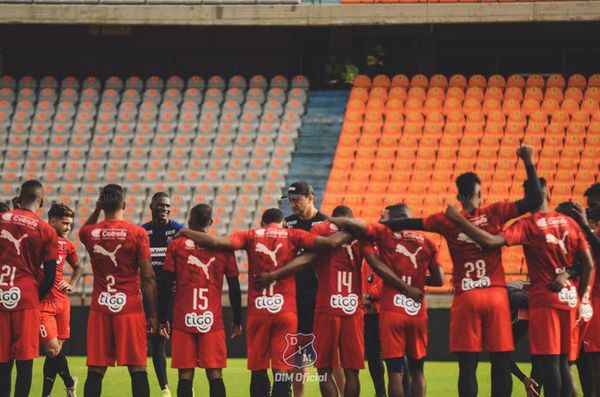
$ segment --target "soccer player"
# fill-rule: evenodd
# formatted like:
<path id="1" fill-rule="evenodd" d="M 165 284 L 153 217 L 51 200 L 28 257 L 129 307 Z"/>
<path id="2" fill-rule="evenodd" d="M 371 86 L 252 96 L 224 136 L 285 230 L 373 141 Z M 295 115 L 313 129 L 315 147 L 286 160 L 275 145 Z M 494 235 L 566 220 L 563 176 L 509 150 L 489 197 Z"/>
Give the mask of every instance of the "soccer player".
<path id="1" fill-rule="evenodd" d="M 298 181 L 291 184 L 288 188 L 287 193 L 283 198 L 287 198 L 294 214 L 285 218 L 285 226 L 291 229 L 298 229 L 310 231 L 312 227 L 327 221 L 327 216 L 315 208 L 314 201 L 315 199 L 313 187 L 305 181 Z M 295 275 L 296 283 L 296 296 L 298 319 L 298 333 L 309 335 L 313 333 L 313 324 L 315 311 L 317 287 L 317 277 L 315 271 L 314 262 L 313 265 L 302 269 Z M 334 368 L 334 377 L 339 391 L 343 390 L 345 381 L 343 371 L 339 368 Z M 304 386 L 303 382 L 298 382 L 294 380 L 293 385 L 294 393 L 294 397 L 304 397 Z M 294 373 L 304 373 L 305 369 L 300 369 L 295 368 Z"/>
<path id="2" fill-rule="evenodd" d="M 161 287 L 168 292 L 172 290 L 170 280 L 176 280 L 177 287 L 174 298 L 172 325 L 172 367 L 179 369 L 179 382 L 177 390 L 177 397 L 193 397 L 193 380 L 195 367 L 205 368 L 210 390 L 210 397 L 225 397 L 225 387 L 222 377 L 222 369 L 226 367 L 227 354 L 225 330 L 223 325 L 221 304 L 223 277 L 227 279 L 230 303 L 233 310 L 232 338 L 240 336 L 242 331 L 241 314 L 241 290 L 239 280 L 239 273 L 234 255 L 230 252 L 208 250 L 197 246 L 192 240 L 185 238 L 178 238 L 168 247 L 164 263 L 164 281 Z M 204 203 L 191 208 L 188 224 L 191 230 L 207 233 L 212 223 L 212 208 Z"/>
<path id="3" fill-rule="evenodd" d="M 44 205 L 44 192 L 42 184 L 35 180 L 29 180 L 22 184 L 19 196 L 13 201 L 17 208 L 4 212 L 0 217 L 0 397 L 9 397 L 12 383 L 11 374 L 14 360 L 16 360 L 17 373 L 14 397 L 28 397 L 31 386 L 33 360 L 39 353 L 40 301 L 44 299 L 52 287 L 56 274 L 56 266 L 58 258 L 58 238 L 54 229 L 36 215 L 36 211 Z"/>
<path id="4" fill-rule="evenodd" d="M 514 348 L 511 329 L 510 312 L 500 249 L 483 250 L 441 212 L 423 219 L 402 218 L 385 222 L 393 231 L 407 230 L 421 230 L 441 234 L 447 241 L 453 264 L 453 282 L 455 291 L 450 314 L 450 351 L 456 353 L 459 361 L 459 378 L 458 387 L 460 397 L 476 396 L 478 392 L 476 373 L 480 351 L 486 351 L 490 354 L 492 385 L 492 397 L 510 396 L 512 388 L 512 379 L 510 373 L 510 353 Z M 458 192 L 457 198 L 463 209 L 462 214 L 470 220 L 491 233 L 499 233 L 505 223 L 538 207 L 542 201 L 542 193 L 539 184 L 528 192 L 523 199 L 516 202 L 500 202 L 481 208 L 481 183 L 476 174 L 469 172 L 459 176 L 456 181 Z M 521 146 L 517 151 L 517 155 L 524 162 L 528 179 L 537 181 L 537 176 L 533 161 L 533 148 L 529 146 Z"/>
<path id="5" fill-rule="evenodd" d="M 70 337 L 70 303 L 68 294 L 75 289 L 83 273 L 83 268 L 80 264 L 75 247 L 67 238 L 73 224 L 75 212 L 65 204 L 53 204 L 48 212 L 49 223 L 54 229 L 58 236 L 58 250 L 59 254 L 54 285 L 50 292 L 41 303 L 40 310 L 41 315 L 40 336 L 43 349 L 46 354 L 43 370 L 44 376 L 42 397 L 50 396 L 57 373 L 62 378 L 67 389 L 67 396 L 76 396 L 77 378 L 71 376 L 66 358 L 62 351 L 64 341 Z M 69 283 L 63 277 L 63 269 L 66 262 L 72 268 L 72 274 Z"/>
<path id="6" fill-rule="evenodd" d="M 164 192 L 157 192 L 152 197 L 150 204 L 150 208 L 152 216 L 152 220 L 142 225 L 148 234 L 150 242 L 150 249 L 152 261 L 152 266 L 158 287 L 163 284 L 163 266 L 167 247 L 174 237 L 177 232 L 183 228 L 182 225 L 170 219 L 171 205 L 170 198 L 168 194 Z M 166 338 L 159 333 L 150 337 L 150 341 L 152 346 L 152 358 L 162 397 L 170 397 L 171 395 L 168 385 L 165 350 Z M 169 304 L 169 291 L 159 288 L 157 302 L 159 312 L 163 311 L 163 306 Z"/>
<path id="7" fill-rule="evenodd" d="M 381 296 L 380 329 L 383 357 L 386 362 L 389 380 L 388 393 L 390 397 L 404 397 L 403 379 L 404 357 L 407 356 L 411 373 L 412 383 L 410 395 L 414 397 L 424 397 L 426 386 L 423 370 L 424 359 L 427 352 L 427 315 L 425 299 L 421 303 L 401 293 L 395 288 L 384 282 Z M 334 217 L 330 219 L 341 228 L 362 235 L 376 243 L 383 262 L 409 285 L 423 292 L 425 285 L 438 286 L 443 285 L 444 274 L 438 259 L 438 251 L 433 242 L 421 233 L 411 231 L 393 232 L 381 223 L 365 224 L 358 220 Z M 411 214 L 410 209 L 402 204 L 386 207 L 379 221 L 384 222 L 392 218 L 396 219 L 409 218 Z M 379 260 L 372 251 L 366 258 L 372 267 L 377 268 Z"/>
<path id="8" fill-rule="evenodd" d="M 149 309 L 148 326 L 150 333 L 158 332 L 158 327 L 155 277 L 152 270 L 148 235 L 144 229 L 123 220 L 125 205 L 125 193 L 121 185 L 109 184 L 102 188 L 96 207 L 84 226 L 80 230 L 79 235 L 89 254 L 94 277 L 91 308 L 88 320 L 87 347 L 87 360 L 88 372 L 84 390 L 85 397 L 96 397 L 101 395 L 103 378 L 108 366 L 128 366 L 132 384 L 132 396 L 137 397 L 148 397 L 150 393 L 146 369 L 147 357 L 146 320 L 140 290 L 140 286 Z M 100 212 L 104 212 L 104 221 L 98 222 Z"/>
<path id="9" fill-rule="evenodd" d="M 545 179 L 525 181 L 524 187 L 526 192 L 531 192 L 535 185 L 541 185 L 543 189 L 543 204 L 532 211 L 532 216 L 518 220 L 506 230 L 494 234 L 481 229 L 467 219 L 454 207 L 450 206 L 447 211 L 447 216 L 458 225 L 468 236 L 485 250 L 496 250 L 503 246 L 523 245 L 531 283 L 529 294 L 529 312 L 530 346 L 535 373 L 540 374 L 539 383 L 543 384 L 545 395 L 551 397 L 565 395 L 571 387 L 571 374 L 568 369 L 567 360 L 576 358 L 578 350 L 577 339 L 574 332 L 576 324 L 581 319 L 588 321 L 592 311 L 585 310 L 590 305 L 583 305 L 590 289 L 590 278 L 594 265 L 586 239 L 581 229 L 573 219 L 550 209 L 548 205 L 549 197 Z M 576 259 L 581 265 L 581 274 L 578 286 L 569 283 L 558 292 L 549 291 L 548 286 L 554 279 L 556 274 L 572 267 Z"/>
<path id="10" fill-rule="evenodd" d="M 248 368 L 252 373 L 250 388 L 250 397 L 267 397 L 271 389 L 267 373 L 269 367 L 273 368 L 274 378 L 272 397 L 288 397 L 290 388 L 290 377 L 286 375 L 295 363 L 287 356 L 294 356 L 294 351 L 286 352 L 287 340 L 297 332 L 297 325 L 295 280 L 289 276 L 269 283 L 268 287 L 258 290 L 250 288 L 248 292 L 247 344 L 248 356 Z M 283 215 L 279 209 L 273 208 L 265 211 L 262 216 L 260 228 L 233 233 L 229 238 L 216 238 L 205 233 L 183 229 L 179 235 L 192 239 L 200 246 L 210 249 L 235 251 L 244 249 L 247 253 L 249 264 L 249 283 L 253 286 L 255 276 L 260 273 L 266 273 L 278 268 L 284 268 L 293 260 L 298 249 L 331 249 L 349 242 L 352 237 L 346 233 L 338 233 L 330 237 L 320 237 L 301 230 L 292 230 L 283 228 Z M 295 261 L 305 265 L 305 259 L 311 256 L 297 257 Z"/>

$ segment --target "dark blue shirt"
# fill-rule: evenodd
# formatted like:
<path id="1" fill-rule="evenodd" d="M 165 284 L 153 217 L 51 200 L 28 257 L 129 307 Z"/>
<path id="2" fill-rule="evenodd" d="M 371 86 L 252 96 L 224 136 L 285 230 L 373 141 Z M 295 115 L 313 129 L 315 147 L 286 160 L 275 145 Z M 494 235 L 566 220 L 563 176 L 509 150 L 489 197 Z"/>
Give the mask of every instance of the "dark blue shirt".
<path id="1" fill-rule="evenodd" d="M 143 224 L 142 227 L 148 232 L 150 243 L 151 258 L 153 266 L 163 266 L 167 248 L 170 242 L 173 241 L 175 234 L 180 230 L 184 228 L 184 226 L 172 220 L 170 220 L 166 226 L 156 225 L 151 222 Z"/>

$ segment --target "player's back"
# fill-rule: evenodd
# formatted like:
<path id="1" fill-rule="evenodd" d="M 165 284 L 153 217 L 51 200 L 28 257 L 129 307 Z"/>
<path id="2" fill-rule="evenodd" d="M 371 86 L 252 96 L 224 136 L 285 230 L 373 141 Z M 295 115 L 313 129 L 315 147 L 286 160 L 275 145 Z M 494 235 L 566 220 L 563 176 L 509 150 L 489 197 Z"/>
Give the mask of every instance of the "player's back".
<path id="1" fill-rule="evenodd" d="M 423 220 L 425 230 L 435 232 L 444 236 L 447 241 L 453 264 L 453 282 L 456 294 L 477 288 L 496 287 L 505 287 L 505 277 L 501 257 L 501 248 L 484 250 L 461 230 L 454 222 L 450 220 L 442 213 L 438 213 Z M 501 232 L 504 225 L 510 220 L 519 216 L 517 203 L 505 202 L 498 202 L 482 208 L 478 208 L 471 212 L 463 210 L 461 214 L 471 222 L 489 233 L 494 234 Z"/>
<path id="2" fill-rule="evenodd" d="M 122 220 L 106 220 L 99 223 L 82 227 L 79 234 L 81 240 L 88 252 L 94 276 L 94 285 L 92 299 L 92 309 L 110 313 L 120 313 L 142 311 L 142 305 L 140 289 L 139 262 L 150 258 L 149 243 L 147 232 L 138 226 Z"/>
<path id="3" fill-rule="evenodd" d="M 44 261 L 58 260 L 58 249 L 57 236 L 55 230 L 33 212 L 19 209 L 3 213 L 0 217 L 0 290 L 5 291 L 2 295 L 0 310 L 26 309 L 37 306 L 39 302 L 37 288 L 43 277 L 42 265 Z"/>

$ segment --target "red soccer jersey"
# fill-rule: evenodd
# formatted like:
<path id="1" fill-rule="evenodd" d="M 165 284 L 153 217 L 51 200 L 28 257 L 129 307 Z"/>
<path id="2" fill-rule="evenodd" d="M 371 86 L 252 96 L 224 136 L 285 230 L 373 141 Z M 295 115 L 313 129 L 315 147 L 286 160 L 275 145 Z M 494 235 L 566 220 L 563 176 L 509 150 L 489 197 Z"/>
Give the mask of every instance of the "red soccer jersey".
<path id="1" fill-rule="evenodd" d="M 347 316 L 355 314 L 362 302 L 361 267 L 364 256 L 364 245 L 369 243 L 359 240 L 353 240 L 352 242 L 324 253 L 320 254 L 316 262 L 316 270 L 318 281 L 315 311 L 340 316 Z M 339 228 L 333 223 L 327 221 L 312 227 L 310 232 L 318 236 L 329 237 L 339 232 Z"/>
<path id="2" fill-rule="evenodd" d="M 509 246 L 516 245 L 523 245 L 531 285 L 528 295 L 529 307 L 553 307 L 558 309 L 567 310 L 577 307 L 579 300 L 575 284 L 571 282 L 559 292 L 550 291 L 548 286 L 555 278 L 557 273 L 572 267 L 578 252 L 588 249 L 588 244 L 582 231 L 573 219 L 554 211 L 546 213 L 538 213 L 518 221 L 502 233 Z"/>
<path id="3" fill-rule="evenodd" d="M 83 226 L 80 230 L 79 235 L 90 256 L 94 278 L 91 309 L 108 314 L 142 312 L 143 308 L 140 290 L 139 262 L 150 258 L 149 238 L 147 232 L 142 228 L 122 220 L 106 220 L 96 224 Z"/>
<path id="4" fill-rule="evenodd" d="M 594 255 L 594 259 L 596 268 L 596 272 L 594 280 L 593 288 L 592 293 L 593 296 L 600 296 L 600 255 Z M 600 226 L 598 226 L 595 230 L 596 235 L 600 236 Z"/>
<path id="5" fill-rule="evenodd" d="M 296 251 L 301 248 L 311 248 L 315 242 L 316 236 L 299 229 L 286 229 L 270 225 L 265 228 L 261 228 L 237 232 L 230 236 L 231 243 L 237 251 L 243 249 L 247 252 L 249 267 L 249 286 L 253 285 L 255 275 L 273 270 L 280 266 L 284 266 L 296 256 Z M 292 276 L 272 283 L 270 287 L 258 292 L 252 286 L 248 290 L 248 306 L 247 310 L 249 315 L 272 315 L 280 313 L 296 313 L 296 293 L 295 278 Z"/>
<path id="6" fill-rule="evenodd" d="M 44 275 L 42 266 L 44 262 L 58 259 L 58 238 L 54 229 L 34 213 L 29 211 L 17 209 L 0 214 L 0 311 L 22 310 L 37 307 L 39 303 L 38 287 L 43 279 Z"/>
<path id="7" fill-rule="evenodd" d="M 422 233 L 411 231 L 394 232 L 384 225 L 377 223 L 372 223 L 367 226 L 367 237 L 376 242 L 381 256 L 386 264 L 407 283 L 412 286 L 424 291 L 427 274 L 430 264 L 439 268 L 438 251 L 434 244 Z M 397 289 L 384 282 L 381 300 L 381 311 L 403 312 L 411 316 L 426 315 L 425 301 L 420 304 L 400 293 Z"/>
<path id="8" fill-rule="evenodd" d="M 456 294 L 477 288 L 494 287 L 505 287 L 505 279 L 501 256 L 501 249 L 484 250 L 472 240 L 452 221 L 442 213 L 437 213 L 423 220 L 424 230 L 438 233 L 446 238 L 453 263 L 453 282 Z M 483 208 L 478 208 L 472 213 L 463 210 L 461 214 L 475 225 L 492 234 L 496 234 L 502 231 L 504 224 L 510 220 L 519 216 L 517 203 L 499 202 Z"/>
<path id="9" fill-rule="evenodd" d="M 58 299 L 67 299 L 67 294 L 63 291 L 59 290 L 58 285 L 63 280 L 64 266 L 67 262 L 71 264 L 78 262 L 78 256 L 74 245 L 69 241 L 62 237 L 58 237 L 58 251 L 59 255 L 57 263 L 55 281 L 51 290 L 45 298 L 44 302 L 52 301 Z"/>
<path id="10" fill-rule="evenodd" d="M 221 298 L 222 300 L 223 277 L 235 277 L 240 275 L 233 252 L 213 251 L 198 247 L 191 239 L 180 238 L 173 241 L 168 247 L 164 263 L 164 270 L 176 273 L 176 288 L 173 312 L 173 328 L 190 333 L 205 333 L 223 330 L 222 311 Z"/>

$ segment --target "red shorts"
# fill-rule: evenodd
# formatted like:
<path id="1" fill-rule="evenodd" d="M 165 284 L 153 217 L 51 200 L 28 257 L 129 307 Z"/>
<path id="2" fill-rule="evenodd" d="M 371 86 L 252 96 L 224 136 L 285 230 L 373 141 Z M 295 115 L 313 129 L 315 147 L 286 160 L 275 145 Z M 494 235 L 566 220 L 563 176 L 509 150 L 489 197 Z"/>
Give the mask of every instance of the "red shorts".
<path id="1" fill-rule="evenodd" d="M 450 352 L 498 352 L 513 351 L 514 347 L 509 303 L 507 290 L 503 287 L 474 289 L 455 296 L 452 303 L 450 314 Z"/>
<path id="2" fill-rule="evenodd" d="M 412 316 L 402 313 L 386 311 L 382 311 L 379 316 L 379 329 L 383 359 L 396 358 L 406 356 L 412 359 L 421 359 L 427 355 L 428 335 L 428 319 L 426 315 Z"/>
<path id="3" fill-rule="evenodd" d="M 40 315 L 38 307 L 24 310 L 12 311 L 0 311 L 0 363 L 5 363 L 13 359 L 20 360 L 30 360 L 39 356 L 39 335 Z"/>
<path id="4" fill-rule="evenodd" d="M 269 369 L 270 365 L 273 369 L 288 370 L 292 369 L 293 359 L 287 359 L 291 364 L 286 363 L 285 354 L 294 354 L 293 350 L 286 352 L 288 345 L 286 336 L 295 334 L 297 330 L 297 315 L 294 313 L 284 313 L 271 316 L 251 315 L 247 316 L 247 329 L 246 336 L 248 360 L 247 367 L 252 371 Z"/>
<path id="5" fill-rule="evenodd" d="M 172 352 L 171 368 L 188 369 L 197 367 L 202 368 L 225 368 L 227 360 L 226 336 L 224 330 L 205 333 L 188 333 L 177 329 L 173 329 L 171 338 Z"/>
<path id="6" fill-rule="evenodd" d="M 592 306 L 594 310 L 594 314 L 588 324 L 585 334 L 583 338 L 583 345 L 585 352 L 600 352 L 600 296 L 592 296 Z"/>
<path id="7" fill-rule="evenodd" d="M 357 311 L 357 313 L 351 316 L 339 316 L 323 313 L 316 312 L 314 319 L 314 345 L 317 356 L 314 367 L 318 368 L 339 368 L 340 366 L 345 369 L 364 369 L 364 321 L 362 311 Z"/>
<path id="8" fill-rule="evenodd" d="M 532 355 L 558 355 L 565 354 L 569 356 L 569 361 L 577 357 L 578 343 L 577 333 L 575 325 L 577 310 L 561 310 L 549 307 L 533 307 L 529 309 L 529 332 L 530 350 Z"/>
<path id="9" fill-rule="evenodd" d="M 104 367 L 117 365 L 122 366 L 146 366 L 147 360 L 147 349 L 146 320 L 143 312 L 111 315 L 91 310 L 88 319 L 87 344 L 87 366 L 97 366 Z"/>
<path id="10" fill-rule="evenodd" d="M 42 341 L 50 340 L 55 338 L 62 339 L 68 339 L 70 336 L 70 301 L 67 299 L 58 299 L 40 304 L 40 337 Z"/>

